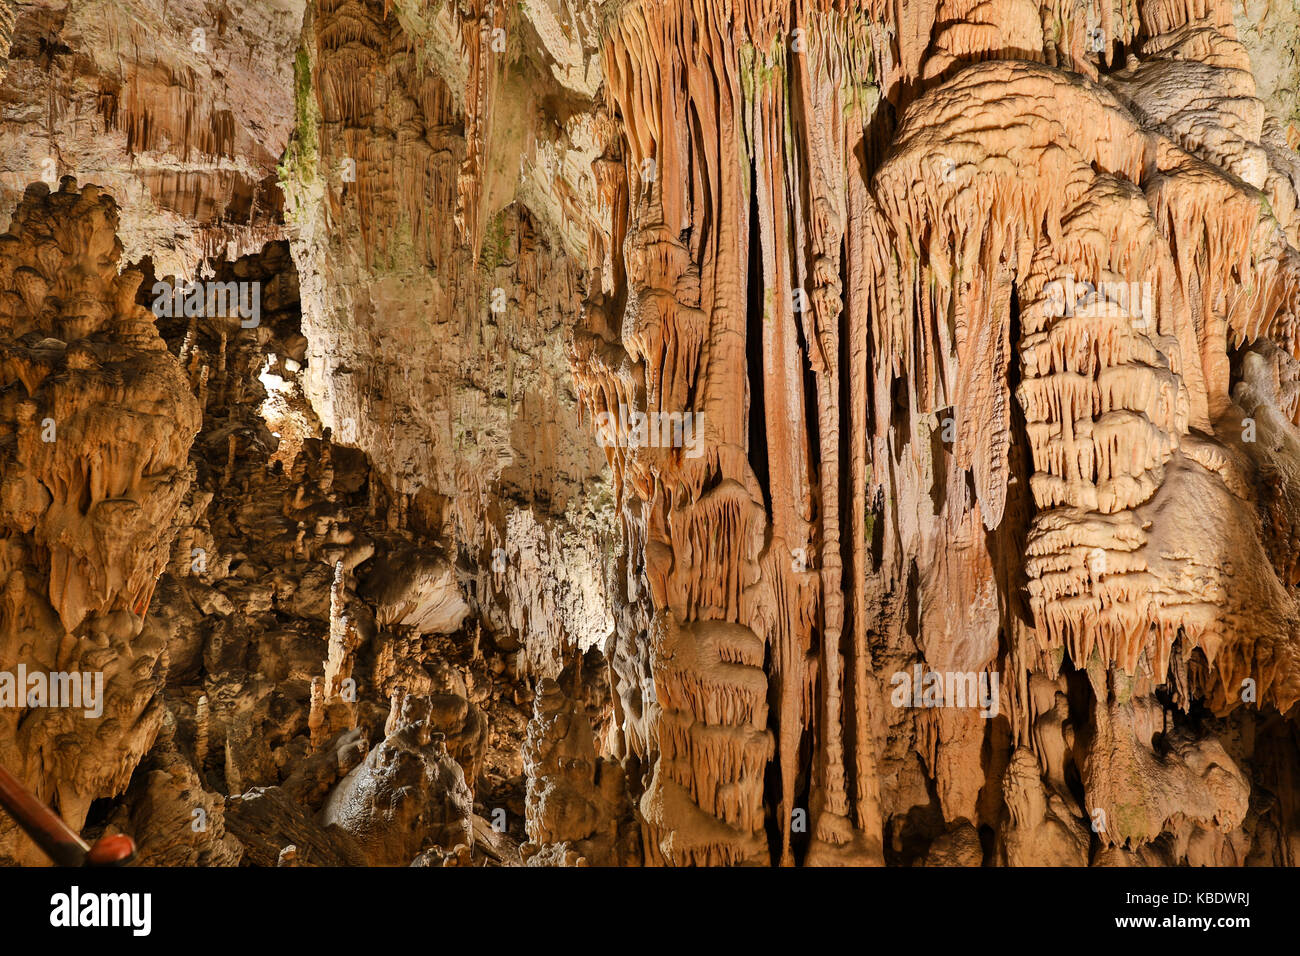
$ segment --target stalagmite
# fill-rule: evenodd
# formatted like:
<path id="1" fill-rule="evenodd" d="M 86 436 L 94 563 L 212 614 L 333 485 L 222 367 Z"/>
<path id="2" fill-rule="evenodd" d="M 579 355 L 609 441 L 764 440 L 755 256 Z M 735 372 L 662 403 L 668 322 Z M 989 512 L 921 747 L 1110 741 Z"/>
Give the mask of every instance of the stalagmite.
<path id="1" fill-rule="evenodd" d="M 196 726 L 195 749 L 195 763 L 200 770 L 204 765 L 208 754 L 210 721 L 209 710 L 209 701 L 206 695 L 200 695 L 196 706 L 195 721 Z"/>
<path id="2" fill-rule="evenodd" d="M 586 0 L 291 0 L 262 4 L 192 6 L 137 0 L 119 24 L 103 6 L 0 3 L 3 103 L 0 274 L 0 760 L 74 826 L 136 828 L 146 861 L 220 865 L 575 866 L 1051 866 L 1295 864 L 1300 636 L 1300 116 L 1293 104 L 1300 25 L 1257 3 L 1185 2 Z M 104 678 L 99 703 L 50 707 L 5 687 L 16 670 Z M 157 296 L 154 281 L 236 291 L 227 305 Z M 35 851 L 0 817 L 0 861 L 37 862 Z M 194 808 L 211 817 L 210 831 L 174 832 Z M 181 24 L 205 29 L 201 56 Z"/>
<path id="3" fill-rule="evenodd" d="M 174 516 L 194 476 L 185 458 L 199 425 L 199 413 L 178 366 L 154 329 L 149 313 L 134 302 L 140 273 L 118 274 L 117 210 L 112 200 L 93 185 L 81 189 L 67 176 L 54 194 L 40 184 L 29 188 L 0 244 L 0 349 L 4 353 L 0 522 L 4 527 L 0 572 L 12 597 L 0 622 L 0 661 L 9 673 L 21 665 L 34 672 L 78 674 L 85 685 L 80 708 L 0 708 L 0 760 L 47 802 L 55 802 L 67 823 L 79 828 L 93 799 L 122 794 L 138 761 L 151 745 L 161 723 L 161 641 L 143 619 L 157 580 L 169 561 Z M 9 857 L 35 863 L 34 849 L 17 840 L 7 818 L 0 822 L 0 845 Z"/>

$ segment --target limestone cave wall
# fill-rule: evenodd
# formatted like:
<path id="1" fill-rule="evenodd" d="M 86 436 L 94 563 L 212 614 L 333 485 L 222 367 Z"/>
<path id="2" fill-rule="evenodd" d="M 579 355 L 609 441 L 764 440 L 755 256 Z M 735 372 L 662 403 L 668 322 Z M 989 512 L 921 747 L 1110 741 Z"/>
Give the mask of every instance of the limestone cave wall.
<path id="1" fill-rule="evenodd" d="M 521 0 L 0 0 L 0 763 L 87 838 L 127 832 L 150 865 L 1292 865 L 1300 755 L 1300 129 L 1297 6 L 1200 0 L 871 0 Z M 3 685 L 19 669 L 103 680 L 95 707 L 63 707 Z M 36 865 L 40 850 L 0 815 L 0 861 Z"/>

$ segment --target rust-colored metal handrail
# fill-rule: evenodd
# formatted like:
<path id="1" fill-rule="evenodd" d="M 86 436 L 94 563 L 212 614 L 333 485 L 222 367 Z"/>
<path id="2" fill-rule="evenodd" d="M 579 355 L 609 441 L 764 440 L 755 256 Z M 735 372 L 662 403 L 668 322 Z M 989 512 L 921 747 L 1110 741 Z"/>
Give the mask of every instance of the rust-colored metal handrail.
<path id="1" fill-rule="evenodd" d="M 110 866 L 126 864 L 134 855 L 135 848 L 132 839 L 124 835 L 104 836 L 93 845 L 89 845 L 56 814 L 37 799 L 14 777 L 0 765 L 0 805 L 40 847 L 57 866 Z"/>

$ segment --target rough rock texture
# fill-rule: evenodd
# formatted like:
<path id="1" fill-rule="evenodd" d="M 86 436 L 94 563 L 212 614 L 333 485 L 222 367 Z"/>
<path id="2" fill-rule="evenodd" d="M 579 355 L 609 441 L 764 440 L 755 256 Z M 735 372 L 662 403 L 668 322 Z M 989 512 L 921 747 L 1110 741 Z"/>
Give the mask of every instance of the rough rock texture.
<path id="1" fill-rule="evenodd" d="M 435 846 L 450 847 L 472 843 L 472 796 L 459 763 L 451 756 L 441 735 L 433 736 L 433 723 L 428 719 L 405 722 L 405 711 L 401 722 L 332 793 L 321 812 L 322 823 L 338 825 L 358 841 L 369 865 L 403 865 L 415 857 L 424 841 L 432 840 Z"/>
<path id="2" fill-rule="evenodd" d="M 121 209 L 123 241 L 129 262 L 151 256 L 164 271 L 191 277 L 207 256 L 232 259 L 284 235 L 276 170 L 294 125 L 293 60 L 304 16 L 304 0 L 169 0 L 12 0 L 2 5 L 14 19 L 0 117 L 0 224 L 6 221 L 27 183 L 42 179 L 53 187 L 64 174 L 109 190 Z M 4 37 L 5 13 L 0 13 L 0 37 Z"/>
<path id="3" fill-rule="evenodd" d="M 187 454 L 199 424 L 199 411 L 174 358 L 167 352 L 148 311 L 135 304 L 139 272 L 118 273 L 117 210 L 113 200 L 92 185 L 80 190 L 68 176 L 54 195 L 41 183 L 30 186 L 0 244 L 0 575 L 5 583 L 0 619 L 0 661 L 11 676 L 21 667 L 45 674 L 77 675 L 83 706 L 48 707 L 23 689 L 0 710 L 0 761 L 75 827 L 84 823 L 92 800 L 121 794 L 161 726 L 164 640 L 145 618 L 158 576 L 167 564 L 175 517 L 192 479 Z M 5 818 L 0 823 L 0 852 L 26 863 L 39 858 Z"/>
<path id="4" fill-rule="evenodd" d="M 1263 704 L 1287 713 L 1297 700 L 1291 571 L 1267 560 L 1277 519 L 1260 523 L 1251 443 L 1231 398 L 1235 349 L 1268 338 L 1291 350 L 1297 308 L 1296 159 L 1266 117 L 1226 6 L 1152 3 L 1043 31 L 1032 10 L 940 3 L 934 29 L 898 21 L 896 49 L 868 11 L 744 6 L 717 20 L 698 4 L 642 3 L 621 6 L 604 35 L 607 88 L 624 126 L 620 149 L 631 211 L 624 240 L 626 285 L 589 298 L 588 331 L 574 340 L 579 389 L 598 421 L 624 403 L 651 414 L 690 412 L 703 420 L 705 455 L 655 447 L 610 450 L 632 559 L 612 655 L 626 750 L 644 763 L 646 839 L 669 862 L 908 862 L 965 826 L 997 831 L 1004 863 L 1086 863 L 1108 846 L 1134 851 L 1168 836 L 1173 862 L 1237 860 L 1250 797 L 1239 741 L 1190 713 L 1201 706 L 1232 722 Z M 987 720 L 960 706 L 922 707 L 882 686 L 917 662 L 938 673 L 997 678 Z"/>
<path id="5" fill-rule="evenodd" d="M 552 856 L 568 857 L 572 852 L 583 865 L 633 865 L 640 862 L 639 833 L 631 811 L 623 769 L 617 761 L 598 756 L 587 704 L 566 694 L 563 684 L 578 692 L 581 667 L 563 672 L 559 682 L 547 677 L 540 682 L 523 754 L 527 785 L 525 826 L 530 840 L 522 849 L 530 863 Z"/>
<path id="6" fill-rule="evenodd" d="M 292 0 L 256 3 L 0 1 L 0 209 L 13 223 L 0 245 L 0 665 L 103 671 L 104 716 L 33 706 L 0 709 L 0 760 L 86 833 L 132 832 L 147 863 L 221 865 L 1222 865 L 1295 863 L 1300 685 L 1300 75 L 1294 2 L 884 2 Z M 195 278 L 256 288 L 261 316 L 250 324 L 230 309 L 160 312 L 154 287 Z M 0 855 L 36 863 L 34 851 L 0 822 Z"/>
<path id="7" fill-rule="evenodd" d="M 581 312 L 583 269 L 563 252 L 586 238 L 581 202 L 568 203 L 579 225 L 535 202 L 530 209 L 517 202 L 524 174 L 564 190 L 570 175 L 592 195 L 591 148 L 595 117 L 581 115 L 567 126 L 544 115 L 545 52 L 525 53 L 512 28 L 498 53 L 492 33 L 507 12 L 438 4 L 330 0 L 312 7 L 299 54 L 302 83 L 287 191 L 294 252 L 303 287 L 304 332 L 310 344 L 304 385 L 314 408 L 341 441 L 365 450 L 395 490 L 435 502 L 442 537 L 475 569 L 470 599 L 508 653 L 521 647 L 538 672 L 555 674 L 559 645 L 603 643 L 613 626 L 602 584 L 599 537 L 613 520 L 596 487 L 604 459 L 583 432 L 565 354 L 565 334 Z M 560 94 L 589 111 L 592 91 L 574 75 Z"/>

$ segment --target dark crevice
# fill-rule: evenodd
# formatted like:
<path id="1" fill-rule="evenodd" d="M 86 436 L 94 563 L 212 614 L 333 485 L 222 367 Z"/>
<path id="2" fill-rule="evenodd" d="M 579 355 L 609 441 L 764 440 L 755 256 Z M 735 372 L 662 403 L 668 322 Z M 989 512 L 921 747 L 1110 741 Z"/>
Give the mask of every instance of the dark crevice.
<path id="1" fill-rule="evenodd" d="M 756 190 L 750 189 L 746 317 L 746 362 L 748 389 L 748 459 L 763 496 L 764 507 L 770 509 L 771 502 L 766 429 L 766 414 L 764 392 L 764 282 L 761 257 L 761 242 Z M 751 184 L 756 182 L 756 172 L 751 166 Z"/>

